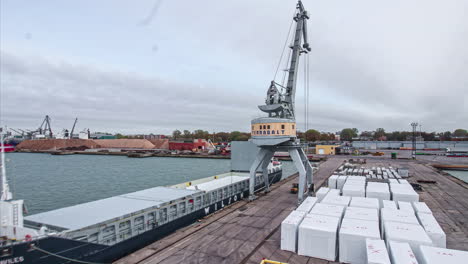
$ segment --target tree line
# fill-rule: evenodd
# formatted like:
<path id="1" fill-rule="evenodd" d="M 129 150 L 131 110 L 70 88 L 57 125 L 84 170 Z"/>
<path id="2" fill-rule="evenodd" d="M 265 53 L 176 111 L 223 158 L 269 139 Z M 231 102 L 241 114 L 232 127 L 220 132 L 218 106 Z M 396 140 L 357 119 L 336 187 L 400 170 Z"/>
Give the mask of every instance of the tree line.
<path id="1" fill-rule="evenodd" d="M 250 137 L 250 133 L 242 132 L 239 131 L 225 132 L 210 133 L 204 130 L 199 129 L 192 131 L 186 130 L 180 131 L 182 130 L 174 130 L 172 133 L 172 140 L 193 139 L 206 139 L 206 140 L 210 139 L 214 142 L 218 142 L 241 141 L 247 141 Z"/>
<path id="2" fill-rule="evenodd" d="M 340 139 L 345 141 L 358 140 L 367 140 L 390 141 L 401 141 L 412 140 L 413 132 L 411 131 L 400 131 L 386 132 L 384 128 L 378 128 L 374 131 L 364 131 L 360 133 L 356 128 L 346 128 L 341 131 L 340 135 Z M 468 131 L 465 129 L 457 129 L 452 132 L 451 131 L 441 132 L 431 132 L 417 131 L 416 134 L 417 137 L 421 137 L 425 141 L 440 141 L 463 140 L 468 140 Z"/>

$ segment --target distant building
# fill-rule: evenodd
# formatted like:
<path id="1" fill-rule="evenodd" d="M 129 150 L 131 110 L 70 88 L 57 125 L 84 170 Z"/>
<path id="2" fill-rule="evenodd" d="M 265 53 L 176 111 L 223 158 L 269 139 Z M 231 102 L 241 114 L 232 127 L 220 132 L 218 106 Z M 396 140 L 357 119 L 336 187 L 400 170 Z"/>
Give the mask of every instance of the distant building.
<path id="1" fill-rule="evenodd" d="M 335 155 L 336 153 L 336 148 L 340 146 L 338 145 L 316 145 L 316 154 L 323 155 Z"/>

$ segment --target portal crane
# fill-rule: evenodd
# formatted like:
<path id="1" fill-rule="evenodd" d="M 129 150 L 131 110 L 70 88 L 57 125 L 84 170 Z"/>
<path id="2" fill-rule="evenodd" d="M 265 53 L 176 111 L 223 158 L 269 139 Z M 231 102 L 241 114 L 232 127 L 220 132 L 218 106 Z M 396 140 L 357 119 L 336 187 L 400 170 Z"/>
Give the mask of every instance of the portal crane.
<path id="1" fill-rule="evenodd" d="M 307 54 L 311 49 L 308 42 L 307 35 L 307 20 L 309 17 L 301 1 L 299 0 L 296 6 L 296 12 L 293 19 L 296 24 L 289 64 L 287 85 L 284 87 L 272 80 L 267 91 L 267 97 L 265 101 L 265 105 L 258 106 L 260 110 L 268 114 L 268 117 L 262 117 L 251 120 L 251 141 L 260 148 L 256 158 L 250 169 L 250 183 L 249 190 L 250 194 L 249 199 L 251 200 L 255 199 L 254 193 L 255 185 L 255 178 L 257 171 L 261 168 L 266 187 L 264 191 L 269 192 L 268 165 L 276 150 L 277 151 L 288 151 L 299 173 L 298 194 L 298 203 L 301 203 L 304 198 L 304 193 L 313 190 L 312 177 L 312 168 L 304 152 L 296 135 L 295 106 L 295 98 L 299 60 L 301 54 Z M 279 85 L 283 91 L 278 90 Z"/>
<path id="2" fill-rule="evenodd" d="M 49 132 L 49 137 L 52 138 L 53 136 L 52 130 L 51 127 L 51 120 L 49 116 L 47 115 L 46 115 L 43 121 L 37 131 L 40 134 L 44 134 L 44 136 L 47 131 Z"/>

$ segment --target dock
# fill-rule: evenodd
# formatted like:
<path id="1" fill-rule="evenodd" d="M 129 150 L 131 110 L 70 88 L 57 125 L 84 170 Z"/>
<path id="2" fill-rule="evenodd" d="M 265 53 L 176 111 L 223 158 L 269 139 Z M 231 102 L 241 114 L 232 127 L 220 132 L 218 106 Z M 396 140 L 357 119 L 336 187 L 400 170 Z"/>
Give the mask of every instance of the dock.
<path id="1" fill-rule="evenodd" d="M 297 200 L 297 195 L 289 193 L 292 183 L 297 182 L 297 175 L 293 175 L 275 184 L 267 195 L 260 194 L 258 199 L 252 202 L 240 201 L 188 227 L 181 229 L 165 238 L 158 241 L 115 262 L 117 264 L 143 263 L 147 264 L 154 263 L 236 263 L 259 264 L 263 258 L 287 263 L 314 264 L 337 263 L 314 258 L 305 257 L 280 249 L 280 227 L 281 223 L 291 211 L 295 209 Z M 369 160 L 368 165 L 381 166 L 406 167 L 410 169 L 409 183 L 417 183 L 421 185 L 420 200 L 426 202 L 447 235 L 447 248 L 468 250 L 468 192 L 468 184 L 447 174 L 441 173 L 425 161 L 395 160 L 382 158 Z M 321 163 L 318 170 L 313 176 L 316 190 L 325 183 L 327 179 L 346 157 L 331 157 L 326 161 Z M 429 183 L 418 183 L 419 179 Z"/>

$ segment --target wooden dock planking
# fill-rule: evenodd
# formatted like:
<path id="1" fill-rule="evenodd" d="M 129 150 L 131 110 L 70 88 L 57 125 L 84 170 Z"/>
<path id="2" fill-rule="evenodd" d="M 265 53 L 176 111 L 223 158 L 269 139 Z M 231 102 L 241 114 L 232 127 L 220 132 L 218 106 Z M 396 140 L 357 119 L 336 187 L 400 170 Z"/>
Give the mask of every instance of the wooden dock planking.
<path id="1" fill-rule="evenodd" d="M 307 264 L 321 264 L 338 263 L 329 261 L 301 256 L 280 249 L 280 224 L 289 213 L 296 208 L 297 195 L 288 193 L 292 183 L 297 181 L 297 175 L 276 184 L 268 195 L 259 195 L 258 199 L 250 203 L 241 201 L 205 219 L 201 223 L 185 228 L 130 255 L 116 262 L 120 264 L 135 263 L 226 263 L 258 264 L 264 258 L 290 263 Z M 375 159 L 369 161 L 365 166 L 378 166 L 409 167 L 412 176 L 408 180 L 414 184 L 418 179 L 435 180 L 437 184 L 421 184 L 423 191 L 419 192 L 421 200 L 427 203 L 447 235 L 447 247 L 457 249 L 468 250 L 468 230 L 466 221 L 468 212 L 468 199 L 467 184 L 453 179 L 453 177 L 442 174 L 423 162 Z M 333 157 L 320 165 L 319 169 L 314 176 L 314 181 L 316 190 L 325 183 L 327 179 L 345 158 L 339 157 Z"/>

